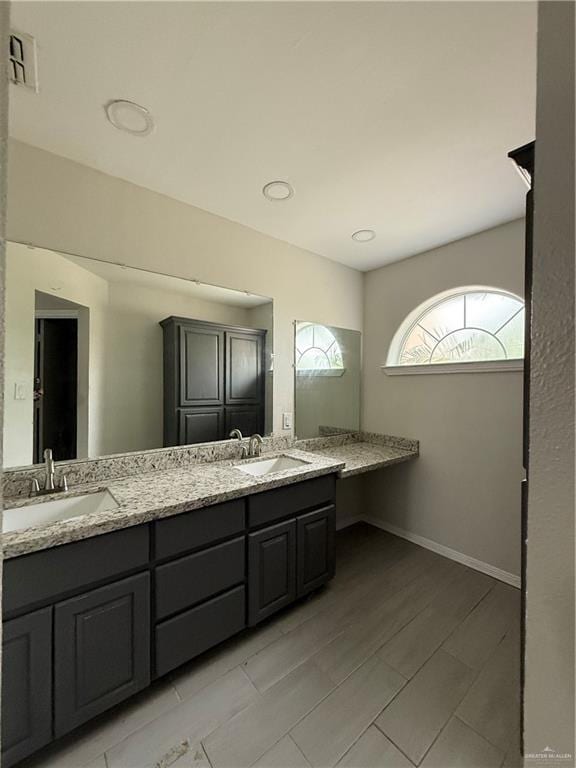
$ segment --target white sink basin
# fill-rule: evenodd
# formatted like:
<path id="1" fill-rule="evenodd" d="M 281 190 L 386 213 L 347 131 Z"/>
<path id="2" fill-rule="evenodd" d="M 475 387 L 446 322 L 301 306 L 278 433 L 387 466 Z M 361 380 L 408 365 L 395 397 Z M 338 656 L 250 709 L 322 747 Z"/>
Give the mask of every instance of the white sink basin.
<path id="1" fill-rule="evenodd" d="M 272 474 L 304 466 L 310 463 L 306 461 L 286 456 L 280 456 L 275 458 L 239 465 L 235 465 L 235 468 L 247 474 L 254 476 L 260 476 Z"/>
<path id="2" fill-rule="evenodd" d="M 65 497 L 49 501 L 34 503 L 29 505 L 11 509 L 5 509 L 3 513 L 3 521 L 2 530 L 5 534 L 10 531 L 19 530 L 98 512 L 111 511 L 118 508 L 118 504 L 112 495 L 108 490 L 95 493 L 73 497 Z"/>

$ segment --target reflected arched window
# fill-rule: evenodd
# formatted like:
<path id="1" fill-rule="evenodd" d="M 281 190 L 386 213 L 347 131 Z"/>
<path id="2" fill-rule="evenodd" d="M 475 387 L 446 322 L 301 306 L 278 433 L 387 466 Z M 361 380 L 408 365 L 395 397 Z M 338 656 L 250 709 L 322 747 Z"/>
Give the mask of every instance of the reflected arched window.
<path id="1" fill-rule="evenodd" d="M 388 354 L 387 366 L 416 366 L 520 360 L 524 357 L 524 301 L 512 293 L 496 289 L 479 287 L 468 287 L 440 294 L 423 303 L 406 318 L 395 335 Z"/>
<path id="2" fill-rule="evenodd" d="M 296 335 L 296 368 L 300 371 L 340 370 L 344 368 L 342 352 L 337 340 L 332 331 L 322 325 L 310 323 L 298 324 Z"/>

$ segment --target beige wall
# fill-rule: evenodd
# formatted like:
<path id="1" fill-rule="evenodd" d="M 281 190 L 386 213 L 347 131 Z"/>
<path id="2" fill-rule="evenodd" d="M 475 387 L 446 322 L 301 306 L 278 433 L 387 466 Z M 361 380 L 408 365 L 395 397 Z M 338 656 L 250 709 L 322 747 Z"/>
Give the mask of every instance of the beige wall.
<path id="1" fill-rule="evenodd" d="M 209 213 L 19 142 L 10 142 L 9 158 L 8 238 L 12 240 L 32 243 L 57 250 L 140 267 L 268 296 L 274 299 L 274 430 L 282 432 L 282 411 L 293 411 L 293 320 L 312 316 L 318 322 L 358 330 L 362 329 L 362 274 L 358 272 Z"/>
<path id="2" fill-rule="evenodd" d="M 574 3 L 540 2 L 539 11 L 534 249 L 530 453 L 527 564 L 527 633 L 524 726 L 525 753 L 539 754 L 546 747 L 572 758 L 554 760 L 549 753 L 545 764 L 552 766 L 575 765 L 574 714 L 574 532 L 574 273 L 575 263 L 574 240 L 574 95 Z"/>
<path id="3" fill-rule="evenodd" d="M 79 305 L 86 310 L 79 319 L 79 337 L 88 340 L 88 344 L 79 344 L 81 353 L 87 353 L 86 359 L 79 358 L 79 433 L 79 457 L 102 455 L 103 437 L 104 358 L 106 349 L 105 341 L 108 301 L 108 282 L 74 264 L 59 255 L 42 249 L 32 249 L 13 243 L 7 243 L 6 299 L 5 308 L 6 335 L 3 444 L 4 448 L 4 467 L 28 465 L 33 461 L 33 407 L 32 388 L 34 373 L 34 342 L 35 290 L 53 294 Z M 25 399 L 15 399 L 15 387 L 18 383 L 24 387 Z"/>
<path id="4" fill-rule="evenodd" d="M 522 219 L 365 274 L 364 367 L 362 428 L 420 439 L 421 456 L 417 461 L 366 476 L 365 513 L 388 524 L 433 541 L 516 576 L 520 566 L 520 505 L 522 414 L 522 376 L 520 372 L 387 376 L 379 367 L 385 363 L 391 339 L 405 317 L 421 302 L 447 289 L 469 285 L 485 285 L 523 294 L 524 223 Z"/>

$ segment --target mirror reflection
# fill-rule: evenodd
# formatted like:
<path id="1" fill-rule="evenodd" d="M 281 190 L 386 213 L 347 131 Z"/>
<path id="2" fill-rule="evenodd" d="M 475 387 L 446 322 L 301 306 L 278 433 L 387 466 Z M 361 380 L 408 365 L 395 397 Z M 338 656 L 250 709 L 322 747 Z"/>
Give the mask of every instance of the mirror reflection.
<path id="1" fill-rule="evenodd" d="M 272 420 L 273 305 L 270 298 L 85 258 L 8 242 L 6 258 L 6 348 L 4 424 L 4 465 L 10 467 L 42 462 L 44 449 L 52 448 L 55 460 L 77 459 L 224 439 L 236 428 L 246 435 L 271 433 Z"/>
<path id="2" fill-rule="evenodd" d="M 361 332 L 305 321 L 295 323 L 295 432 L 298 438 L 303 439 L 359 430 L 360 418 Z"/>

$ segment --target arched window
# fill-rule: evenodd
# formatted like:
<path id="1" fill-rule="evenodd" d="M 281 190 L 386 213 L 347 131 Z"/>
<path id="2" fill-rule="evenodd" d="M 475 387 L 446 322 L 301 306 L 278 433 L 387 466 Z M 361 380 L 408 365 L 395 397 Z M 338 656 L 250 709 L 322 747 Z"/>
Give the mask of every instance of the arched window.
<path id="1" fill-rule="evenodd" d="M 390 346 L 386 369 L 409 366 L 451 366 L 465 371 L 467 364 L 475 363 L 474 369 L 482 368 L 518 368 L 524 354 L 524 301 L 512 293 L 492 288 L 472 286 L 442 293 L 421 304 L 404 321 L 396 333 Z"/>
<path id="2" fill-rule="evenodd" d="M 343 371 L 343 358 L 340 346 L 336 338 L 330 329 L 322 325 L 310 323 L 302 323 L 297 326 L 295 343 L 296 351 L 296 370 L 301 371 Z"/>

